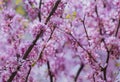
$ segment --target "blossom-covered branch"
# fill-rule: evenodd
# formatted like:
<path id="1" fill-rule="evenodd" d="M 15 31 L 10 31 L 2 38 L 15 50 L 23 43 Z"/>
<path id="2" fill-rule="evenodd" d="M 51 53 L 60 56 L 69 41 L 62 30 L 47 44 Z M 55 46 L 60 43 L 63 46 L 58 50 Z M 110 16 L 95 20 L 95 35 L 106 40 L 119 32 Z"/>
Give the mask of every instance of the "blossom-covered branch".
<path id="1" fill-rule="evenodd" d="M 26 60 L 26 59 L 33 48 L 41 35 L 42 34 L 44 33 L 43 30 L 40 30 L 40 31 L 37 35 L 35 39 L 36 40 L 33 40 L 32 44 L 31 44 L 25 53 L 23 57 L 24 60 Z M 57 0 L 59 1 L 56 1 L 55 6 L 54 6 L 46 20 L 45 24 L 47 24 L 50 19 L 50 18 L 53 14 L 57 8 L 61 0 Z M 13 72 L 7 82 L 12 82 L 12 81 L 16 75 L 19 70 L 21 66 L 20 64 L 17 68 L 19 68 L 14 72 Z"/>

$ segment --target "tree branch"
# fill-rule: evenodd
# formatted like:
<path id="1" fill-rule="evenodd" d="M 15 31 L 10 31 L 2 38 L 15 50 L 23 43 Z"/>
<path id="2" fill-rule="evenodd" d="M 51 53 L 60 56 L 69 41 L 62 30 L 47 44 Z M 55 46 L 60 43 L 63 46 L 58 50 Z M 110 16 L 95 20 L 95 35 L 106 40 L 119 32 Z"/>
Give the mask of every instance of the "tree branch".
<path id="1" fill-rule="evenodd" d="M 45 22 L 45 24 L 47 24 L 51 17 L 55 12 L 58 6 L 61 1 L 62 0 L 57 0 L 53 8 L 47 18 Z"/>
<path id="2" fill-rule="evenodd" d="M 93 59 L 94 62 L 97 62 L 90 52 L 87 50 L 81 45 L 79 41 L 77 41 L 77 40 L 71 33 L 67 33 L 70 35 L 71 35 L 71 36 L 77 43 L 88 55 L 89 57 Z"/>
<path id="3" fill-rule="evenodd" d="M 95 75 L 93 73 L 93 82 L 97 82 L 95 80 Z"/>
<path id="4" fill-rule="evenodd" d="M 33 67 L 29 66 L 29 70 L 27 75 L 26 78 L 25 82 L 28 82 L 28 78 L 30 74 L 32 68 Z"/>
<path id="5" fill-rule="evenodd" d="M 120 25 L 120 16 L 119 18 L 118 24 L 115 34 L 116 38 L 117 36 L 119 31 Z"/>
<path id="6" fill-rule="evenodd" d="M 85 24 L 85 14 L 84 17 L 83 22 L 82 20 L 83 26 L 86 34 L 86 38 L 87 36 L 89 47 L 90 45 L 89 40 L 91 39 L 89 38 L 87 30 Z"/>
<path id="7" fill-rule="evenodd" d="M 87 53 L 89 57 L 93 59 L 93 61 L 97 63 L 97 62 L 90 52 L 84 48 L 76 38 L 70 33 L 66 32 L 63 30 L 59 28 L 59 30 L 60 30 L 65 33 L 71 36 L 75 41 L 75 43 L 76 41 L 78 45 Z"/>
<path id="8" fill-rule="evenodd" d="M 40 32 L 36 37 L 35 40 L 34 39 L 32 43 L 26 51 L 23 57 L 24 60 L 26 60 L 26 59 L 33 48 L 39 38 L 43 32 L 43 30 L 41 31 Z M 62 0 L 57 0 L 52 10 L 46 20 L 45 24 L 47 24 L 50 19 L 50 18 L 56 10 L 58 6 L 61 1 Z M 21 65 L 20 65 L 16 68 L 19 68 L 19 69 L 18 69 L 14 72 L 12 73 L 10 77 L 7 81 L 8 82 L 12 82 L 12 81 L 16 75 L 19 70 L 20 69 Z"/>
<path id="9" fill-rule="evenodd" d="M 110 56 L 110 51 L 112 50 L 112 46 L 109 51 L 106 44 L 104 45 L 106 45 L 107 53 L 108 53 L 106 61 L 107 65 L 106 67 L 102 68 L 104 77 L 104 80 L 107 80 L 106 76 L 108 64 Z M 120 26 L 120 18 L 119 20 L 116 32 L 115 33 L 115 37 L 117 37 Z M 104 41 L 104 43 L 105 43 L 105 42 Z"/>
<path id="10" fill-rule="evenodd" d="M 50 39 L 51 39 L 56 27 L 56 24 L 55 26 L 54 24 L 53 29 L 50 35 L 50 36 L 47 41 L 48 43 Z M 42 58 L 42 54 L 45 48 L 46 48 L 45 44 L 40 53 L 37 61 Z"/>
<path id="11" fill-rule="evenodd" d="M 50 77 L 50 82 L 53 82 L 53 76 L 51 72 L 50 64 L 49 61 L 47 61 L 48 73 Z"/>
<path id="12" fill-rule="evenodd" d="M 41 10 L 42 0 L 40 0 L 39 5 L 39 9 L 38 16 L 40 23 L 41 21 Z"/>
<path id="13" fill-rule="evenodd" d="M 108 64 L 110 56 L 110 51 L 112 50 L 112 46 L 109 51 L 107 47 L 107 46 L 104 40 L 103 41 L 107 50 L 107 55 L 108 53 L 106 61 L 107 64 L 106 67 L 102 68 L 103 73 L 104 77 L 104 80 L 107 80 L 106 76 Z M 120 26 L 120 18 L 119 20 L 116 32 L 115 33 L 115 37 L 117 37 Z"/>
<path id="14" fill-rule="evenodd" d="M 24 61 L 26 59 L 33 48 L 39 38 L 43 33 L 43 30 L 41 30 L 39 34 L 36 36 L 35 40 L 33 40 L 32 44 L 31 44 L 25 53 L 23 57 Z"/>
<path id="15" fill-rule="evenodd" d="M 107 71 L 107 67 L 109 62 L 110 54 L 110 50 L 112 49 L 109 50 L 106 43 L 104 38 L 102 38 L 101 42 L 103 42 L 106 50 L 107 51 L 107 55 L 106 64 L 108 64 L 104 67 L 102 67 L 100 66 L 103 72 L 103 76 L 105 81 L 107 81 L 106 75 Z M 98 25 L 99 29 L 99 32 L 101 36 L 103 36 L 101 26 L 100 20 L 98 12 L 97 3 L 95 6 L 95 11 L 97 16 L 99 20 L 99 27 Z M 95 1 L 96 1 L 97 0 L 95 0 Z"/>
<path id="16" fill-rule="evenodd" d="M 75 75 L 74 81 L 77 82 L 77 80 L 81 72 L 84 67 L 84 66 L 83 62 L 77 72 L 76 77 Z"/>
<path id="17" fill-rule="evenodd" d="M 12 82 L 12 81 L 16 75 L 17 73 L 20 69 L 21 65 L 20 64 L 17 68 L 17 70 L 11 74 L 10 78 L 6 81 L 8 82 Z"/>

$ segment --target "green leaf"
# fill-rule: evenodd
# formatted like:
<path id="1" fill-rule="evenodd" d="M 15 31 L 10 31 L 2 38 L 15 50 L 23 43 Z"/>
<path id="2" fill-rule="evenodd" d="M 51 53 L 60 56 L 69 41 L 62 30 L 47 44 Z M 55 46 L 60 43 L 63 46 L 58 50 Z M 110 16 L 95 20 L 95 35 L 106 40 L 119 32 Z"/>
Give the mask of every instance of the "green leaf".
<path id="1" fill-rule="evenodd" d="M 22 0 L 15 0 L 15 4 L 18 5 L 22 3 Z"/>
<path id="2" fill-rule="evenodd" d="M 16 8 L 16 12 L 22 15 L 25 15 L 26 13 L 24 8 L 22 7 L 24 6 L 17 6 Z"/>

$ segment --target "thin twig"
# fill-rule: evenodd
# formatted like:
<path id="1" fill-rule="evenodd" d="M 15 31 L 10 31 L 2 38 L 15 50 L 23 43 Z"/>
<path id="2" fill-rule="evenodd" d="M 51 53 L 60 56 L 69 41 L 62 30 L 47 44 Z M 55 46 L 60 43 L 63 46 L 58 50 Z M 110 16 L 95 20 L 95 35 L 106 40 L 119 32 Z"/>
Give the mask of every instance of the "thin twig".
<path id="1" fill-rule="evenodd" d="M 47 41 L 47 44 L 50 40 L 51 39 L 56 27 L 56 24 L 55 26 L 54 24 L 53 29 Z M 42 53 L 43 55 L 44 50 L 46 47 L 46 45 L 44 45 L 40 53 L 37 61 L 42 58 Z"/>
<path id="2" fill-rule="evenodd" d="M 116 38 L 117 37 L 120 27 L 120 16 L 119 19 L 118 24 L 115 34 Z"/>
<path id="3" fill-rule="evenodd" d="M 70 33 L 68 34 L 71 35 L 71 36 L 77 43 L 88 55 L 89 57 L 93 59 L 94 62 L 97 62 L 88 50 L 85 49 L 75 37 Z"/>
<path id="4" fill-rule="evenodd" d="M 36 36 L 35 40 L 33 40 L 32 44 L 31 44 L 25 53 L 23 57 L 24 61 L 26 59 L 33 48 L 36 44 L 36 43 L 41 35 L 43 35 L 43 30 L 41 30 L 39 34 Z"/>
<path id="5" fill-rule="evenodd" d="M 107 65 L 105 67 L 101 67 L 101 68 L 103 72 L 104 80 L 107 81 L 106 75 L 107 71 L 107 68 L 110 56 L 110 52 L 108 48 L 107 49 L 107 45 L 104 38 L 103 37 L 101 41 L 104 43 L 105 48 L 107 52 L 107 56 L 106 63 Z M 100 18 L 98 12 L 97 3 L 95 6 L 95 11 L 97 16 L 99 20 L 99 31 L 101 36 L 103 36 L 101 27 L 100 23 L 101 25 L 100 20 Z M 95 1 L 96 1 L 97 0 L 95 0 Z"/>
<path id="6" fill-rule="evenodd" d="M 85 14 L 84 17 L 83 22 L 82 20 L 83 25 L 86 35 L 86 36 L 88 40 L 88 45 L 90 46 L 89 40 L 91 39 L 89 38 L 87 30 L 85 24 Z"/>
<path id="7" fill-rule="evenodd" d="M 51 17 L 55 12 L 58 6 L 61 1 L 62 0 L 57 0 L 53 8 L 47 18 L 45 22 L 45 24 L 47 24 Z"/>
<path id="8" fill-rule="evenodd" d="M 21 65 L 20 64 L 17 68 L 17 70 L 11 74 L 10 78 L 6 81 L 8 82 L 12 82 L 12 81 L 16 75 L 17 73 L 20 69 Z"/>
<path id="9" fill-rule="evenodd" d="M 28 78 L 30 74 L 32 68 L 33 67 L 29 66 L 29 70 L 27 74 L 25 82 L 28 82 Z"/>
<path id="10" fill-rule="evenodd" d="M 77 80 L 81 72 L 84 67 L 84 66 L 83 62 L 77 72 L 76 77 L 75 75 L 74 81 L 77 82 Z"/>
<path id="11" fill-rule="evenodd" d="M 53 76 L 51 72 L 50 64 L 49 61 L 47 61 L 48 73 L 50 77 L 50 82 L 53 82 Z"/>
<path id="12" fill-rule="evenodd" d="M 106 76 L 108 64 L 110 56 L 110 51 L 111 51 L 113 47 L 111 47 L 109 51 L 107 47 L 107 53 L 108 53 L 106 61 L 107 64 L 106 67 L 102 68 L 104 77 L 104 80 L 107 80 Z M 119 20 L 116 32 L 115 33 L 115 37 L 117 37 L 120 26 L 120 18 Z M 107 46 L 106 43 L 105 45 Z M 105 42 L 104 41 L 104 43 L 105 43 Z"/>
<path id="13" fill-rule="evenodd" d="M 97 82 L 95 80 L 95 75 L 93 73 L 93 82 Z"/>
<path id="14" fill-rule="evenodd" d="M 41 10 L 42 0 L 40 0 L 39 5 L 39 9 L 38 16 L 40 23 L 41 21 Z"/>
<path id="15" fill-rule="evenodd" d="M 102 0 L 104 8 L 108 5 L 106 5 L 107 1 L 106 0 Z"/>
<path id="16" fill-rule="evenodd" d="M 59 30 L 60 30 L 65 33 L 71 36 L 75 41 L 75 43 L 76 41 L 78 45 L 87 53 L 89 57 L 93 59 L 93 61 L 97 63 L 97 61 L 95 59 L 88 50 L 85 49 L 75 37 L 70 33 L 66 32 L 63 30 L 59 28 Z"/>

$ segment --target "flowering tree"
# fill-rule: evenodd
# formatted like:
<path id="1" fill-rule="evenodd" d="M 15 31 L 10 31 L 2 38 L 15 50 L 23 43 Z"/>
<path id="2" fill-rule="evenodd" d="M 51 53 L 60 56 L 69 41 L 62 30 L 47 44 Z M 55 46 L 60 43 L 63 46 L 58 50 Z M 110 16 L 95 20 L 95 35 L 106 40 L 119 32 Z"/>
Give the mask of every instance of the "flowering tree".
<path id="1" fill-rule="evenodd" d="M 120 24 L 120 0 L 22 0 L 0 0 L 0 82 L 119 82 L 120 80 L 119 76 L 120 64 L 119 58 L 120 52 L 120 30 L 119 32 Z"/>

